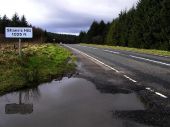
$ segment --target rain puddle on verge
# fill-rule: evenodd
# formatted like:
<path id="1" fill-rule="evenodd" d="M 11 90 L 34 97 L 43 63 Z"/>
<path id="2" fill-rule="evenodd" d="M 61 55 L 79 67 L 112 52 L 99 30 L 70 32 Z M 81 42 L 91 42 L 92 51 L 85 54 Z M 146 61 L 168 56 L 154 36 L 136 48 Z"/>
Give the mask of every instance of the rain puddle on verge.
<path id="1" fill-rule="evenodd" d="M 137 96 L 133 93 L 127 94 L 110 94 L 102 93 L 96 89 L 93 83 L 84 79 L 78 78 L 64 78 L 60 81 L 56 81 L 38 86 L 39 87 L 35 89 L 31 89 L 27 91 L 22 91 L 8 94 L 0 97 L 0 127 L 61 127 L 133 127 L 131 126 L 140 127 L 145 126 L 131 121 L 119 119 L 113 116 L 113 112 L 121 110 L 131 111 L 144 110 L 144 105 L 140 101 Z"/>

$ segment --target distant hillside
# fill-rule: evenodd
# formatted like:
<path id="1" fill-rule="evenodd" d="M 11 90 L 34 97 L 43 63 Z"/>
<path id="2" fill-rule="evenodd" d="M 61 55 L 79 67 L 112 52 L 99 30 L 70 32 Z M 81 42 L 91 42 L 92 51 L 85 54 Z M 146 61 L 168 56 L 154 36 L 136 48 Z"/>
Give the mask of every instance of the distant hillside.
<path id="1" fill-rule="evenodd" d="M 60 43 L 60 42 L 64 43 L 68 43 L 73 44 L 74 43 L 78 43 L 78 36 L 74 35 L 60 34 L 48 32 L 47 41 L 49 42 L 53 42 Z"/>

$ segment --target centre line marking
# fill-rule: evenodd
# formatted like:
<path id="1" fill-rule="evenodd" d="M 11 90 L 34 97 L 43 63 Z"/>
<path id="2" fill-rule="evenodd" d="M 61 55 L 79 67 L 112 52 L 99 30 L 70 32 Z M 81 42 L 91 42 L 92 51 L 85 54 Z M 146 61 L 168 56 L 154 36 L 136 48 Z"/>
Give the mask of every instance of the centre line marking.
<path id="1" fill-rule="evenodd" d="M 87 54 L 76 49 L 69 46 L 65 45 L 67 47 L 78 52 L 83 55 L 89 57 L 93 62 L 97 62 L 96 61 L 101 64 L 107 67 L 112 70 L 113 70 L 118 73 L 121 72 L 112 67 L 106 64 L 91 56 Z M 162 94 L 163 93 L 156 92 L 152 89 L 148 87 L 146 88 L 145 89 L 154 93 L 157 95 L 159 95 L 159 96 L 167 99 L 168 97 Z M 131 81 L 135 83 L 137 83 L 137 81 L 133 79 L 126 75 L 123 75 L 124 77 Z M 140 57 L 143 59 L 146 59 L 144 58 Z M 85 46 L 83 47 L 88 47 L 86 46 Z M 132 57 L 137 57 L 135 56 L 134 56 Z"/>
<path id="2" fill-rule="evenodd" d="M 83 55 L 88 57 L 89 58 L 94 62 L 96 62 L 96 61 L 101 64 L 116 72 L 119 73 L 119 71 L 112 67 L 108 65 L 93 57 L 87 54 L 76 49 L 66 45 L 65 46 L 73 50 L 78 52 Z M 135 81 L 135 80 L 131 78 L 126 75 L 124 75 L 124 77 L 131 81 L 135 83 L 137 83 L 137 81 Z"/>
<path id="3" fill-rule="evenodd" d="M 152 62 L 164 65 L 169 66 L 170 66 L 170 64 L 162 62 L 149 59 L 141 57 L 130 55 L 129 54 L 130 57 L 139 59 Z"/>
<path id="4" fill-rule="evenodd" d="M 94 49 L 98 49 L 96 48 L 87 46 L 83 46 L 79 45 L 77 46 L 84 47 Z"/>
<path id="5" fill-rule="evenodd" d="M 98 48 L 88 47 L 89 48 L 93 49 L 97 49 Z"/>
<path id="6" fill-rule="evenodd" d="M 120 54 L 120 52 L 118 52 L 107 50 L 103 50 L 106 52 L 108 52 L 116 54 Z"/>

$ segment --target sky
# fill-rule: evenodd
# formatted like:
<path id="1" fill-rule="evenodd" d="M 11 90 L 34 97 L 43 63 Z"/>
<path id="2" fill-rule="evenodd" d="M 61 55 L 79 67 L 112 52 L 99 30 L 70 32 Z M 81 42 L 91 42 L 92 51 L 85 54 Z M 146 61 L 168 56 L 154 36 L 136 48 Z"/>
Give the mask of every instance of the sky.
<path id="1" fill-rule="evenodd" d="M 10 19 L 14 13 L 18 13 L 19 16 L 24 15 L 26 16 L 28 22 L 35 26 L 45 29 L 50 32 L 61 33 L 77 34 L 81 31 L 87 31 L 94 20 L 99 21 L 103 20 L 106 22 L 111 22 L 114 18 L 118 17 L 119 13 L 123 10 L 127 10 L 131 8 L 133 6 L 135 6 L 138 0 L 0 0 L 0 14 L 1 18 L 5 13 Z"/>

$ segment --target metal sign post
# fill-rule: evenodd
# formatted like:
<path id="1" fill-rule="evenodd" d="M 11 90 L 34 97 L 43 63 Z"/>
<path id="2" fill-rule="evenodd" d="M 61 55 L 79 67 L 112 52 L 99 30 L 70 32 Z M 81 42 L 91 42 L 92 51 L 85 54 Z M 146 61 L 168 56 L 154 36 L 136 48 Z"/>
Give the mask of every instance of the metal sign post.
<path id="1" fill-rule="evenodd" d="M 21 56 L 21 48 L 22 50 L 21 45 L 21 39 L 19 39 L 19 56 Z"/>

